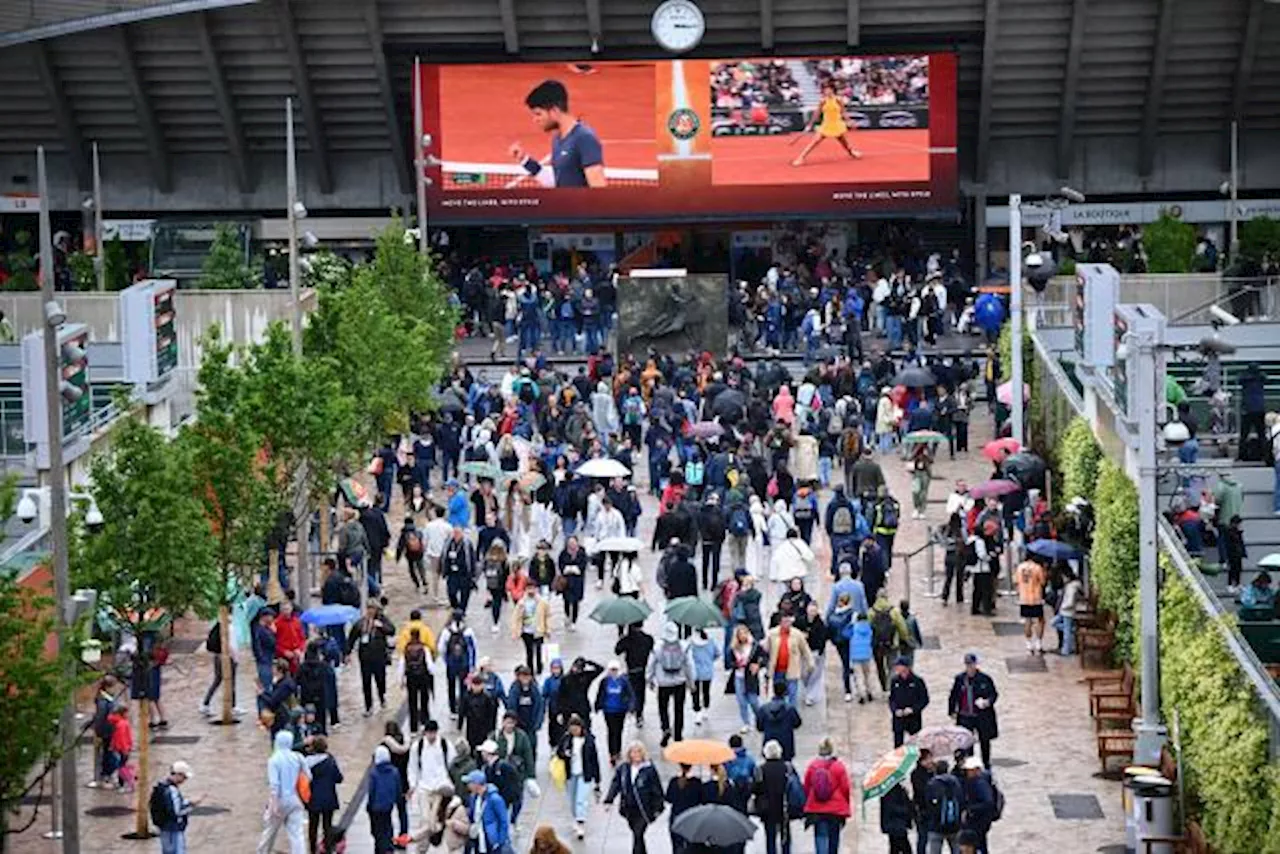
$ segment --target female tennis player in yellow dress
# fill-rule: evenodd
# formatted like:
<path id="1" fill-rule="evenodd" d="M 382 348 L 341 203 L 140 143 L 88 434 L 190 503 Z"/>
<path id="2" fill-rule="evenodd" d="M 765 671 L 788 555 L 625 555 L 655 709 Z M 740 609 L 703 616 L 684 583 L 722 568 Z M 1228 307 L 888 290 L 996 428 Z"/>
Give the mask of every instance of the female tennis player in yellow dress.
<path id="1" fill-rule="evenodd" d="M 851 146 L 847 137 L 849 128 L 844 119 L 844 104 L 837 94 L 834 84 L 827 82 L 822 85 L 822 98 L 814 122 L 811 126 L 814 136 L 805 148 L 792 162 L 792 166 L 802 166 L 809 154 L 825 139 L 836 139 L 850 156 L 856 159 L 861 158 L 861 152 Z"/>

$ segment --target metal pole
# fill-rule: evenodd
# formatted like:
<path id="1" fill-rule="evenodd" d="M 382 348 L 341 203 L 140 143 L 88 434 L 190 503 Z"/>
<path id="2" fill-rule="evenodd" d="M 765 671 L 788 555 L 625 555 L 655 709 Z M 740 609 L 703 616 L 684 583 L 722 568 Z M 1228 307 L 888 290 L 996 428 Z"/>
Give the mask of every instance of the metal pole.
<path id="1" fill-rule="evenodd" d="M 935 597 L 935 539 L 934 532 L 930 530 L 927 548 L 928 586 L 928 591 L 927 595 L 930 597 Z"/>
<path id="2" fill-rule="evenodd" d="M 424 140 L 425 122 L 422 99 L 421 82 L 421 65 L 420 58 L 415 57 L 413 85 L 414 113 L 414 162 L 417 197 L 417 222 L 419 234 L 419 250 L 424 256 L 428 251 L 428 229 L 426 209 L 427 199 L 427 180 L 425 172 L 426 165 Z"/>
<path id="3" fill-rule="evenodd" d="M 1157 457 L 1156 440 L 1157 394 L 1156 381 L 1157 371 L 1155 341 L 1152 333 L 1131 334 L 1137 345 L 1136 370 L 1130 372 L 1130 382 L 1135 382 L 1139 402 L 1136 423 L 1138 435 L 1139 501 L 1139 550 L 1140 572 L 1139 583 L 1141 658 L 1141 717 L 1133 722 L 1136 739 L 1134 758 L 1138 764 L 1158 763 L 1168 733 L 1160 721 L 1160 676 L 1159 605 Z"/>
<path id="4" fill-rule="evenodd" d="M 1010 245 L 1009 266 L 1011 333 L 1011 375 L 1009 379 L 1012 390 L 1012 437 L 1020 443 L 1024 443 L 1024 420 L 1023 369 L 1022 348 L 1023 342 L 1021 238 L 1022 234 L 1021 213 L 1021 195 L 1011 194 L 1009 200 L 1009 239 Z"/>
<path id="5" fill-rule="evenodd" d="M 1239 147 L 1238 130 L 1238 122 L 1234 119 L 1231 124 L 1230 179 L 1230 258 L 1233 263 L 1236 259 L 1239 247 L 1239 223 L 1238 200 L 1239 179 L 1238 162 Z"/>
<path id="6" fill-rule="evenodd" d="M 286 97 L 286 149 L 288 248 L 289 275 L 292 309 L 291 316 L 292 345 L 295 356 L 301 358 L 303 350 L 302 330 L 303 324 L 303 312 L 301 303 L 297 205 L 298 201 L 296 141 L 294 126 L 292 99 Z M 295 518 L 296 568 L 294 583 L 298 606 L 304 610 L 310 605 L 311 579 L 309 552 L 310 520 L 309 507 L 304 504 L 303 511 Z M 279 569 L 274 559 L 269 569 L 272 578 L 276 578 Z M 305 470 L 299 474 L 305 480 Z"/>
<path id="7" fill-rule="evenodd" d="M 302 350 L 302 312 L 300 298 L 300 274 L 298 252 L 298 229 L 296 211 L 298 199 L 296 151 L 292 102 L 292 98 L 286 98 L 286 159 L 288 204 L 287 205 L 289 276 L 292 305 L 292 331 L 294 352 L 300 355 Z"/>
<path id="8" fill-rule="evenodd" d="M 65 643 L 70 638 L 69 610 L 71 599 L 68 559 L 65 475 L 63 459 L 62 384 L 61 358 L 57 330 L 46 324 L 43 333 L 47 416 L 48 468 L 46 473 L 50 494 L 50 526 L 55 595 L 59 616 L 59 644 Z M 77 742 L 74 695 L 69 695 L 61 713 L 59 722 L 63 753 L 59 761 L 59 793 L 63 827 L 62 854 L 80 854 L 77 773 Z M 43 146 L 37 148 L 41 282 L 41 301 L 46 305 L 55 301 L 54 278 L 54 261 L 45 152 Z M 68 662 L 68 679 L 74 679 L 76 664 Z"/>
<path id="9" fill-rule="evenodd" d="M 98 143 L 95 141 L 92 146 L 93 192 L 94 204 L 94 227 L 96 251 L 96 262 L 95 269 L 97 280 L 97 290 L 106 291 L 103 196 Z"/>

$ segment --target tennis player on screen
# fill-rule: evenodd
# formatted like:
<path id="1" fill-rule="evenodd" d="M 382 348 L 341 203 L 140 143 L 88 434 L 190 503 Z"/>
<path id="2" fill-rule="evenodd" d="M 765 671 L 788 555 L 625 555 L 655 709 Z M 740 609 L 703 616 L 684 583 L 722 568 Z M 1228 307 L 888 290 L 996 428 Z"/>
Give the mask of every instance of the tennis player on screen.
<path id="1" fill-rule="evenodd" d="M 551 153 L 546 165 L 526 153 L 518 143 L 511 144 L 510 153 L 527 172 L 545 186 L 598 188 L 607 186 L 601 142 L 593 130 L 569 113 L 569 99 L 566 87 L 559 81 L 547 80 L 537 86 L 527 95 L 525 102 L 531 113 L 534 124 L 543 131 L 551 134 Z"/>
<path id="2" fill-rule="evenodd" d="M 792 161 L 792 165 L 797 167 L 803 165 L 808 155 L 825 139 L 836 139 L 852 159 L 862 158 L 861 152 L 851 146 L 847 136 L 850 130 L 844 119 L 844 103 L 837 94 L 834 84 L 828 81 L 821 88 L 822 96 L 818 110 L 809 129 L 815 136 L 797 157 Z"/>

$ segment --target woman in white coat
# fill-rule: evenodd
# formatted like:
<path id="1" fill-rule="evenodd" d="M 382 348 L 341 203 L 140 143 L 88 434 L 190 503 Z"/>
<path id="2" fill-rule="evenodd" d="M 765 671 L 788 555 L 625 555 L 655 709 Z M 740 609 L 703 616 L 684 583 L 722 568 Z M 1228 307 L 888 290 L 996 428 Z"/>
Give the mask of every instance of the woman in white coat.
<path id="1" fill-rule="evenodd" d="M 595 518 L 594 532 L 595 542 L 626 537 L 625 521 L 620 511 L 614 507 L 611 500 L 601 493 L 600 506 Z M 597 588 L 603 587 L 606 559 L 608 559 L 610 570 L 616 569 L 619 561 L 619 552 L 598 552 L 594 558 L 598 572 Z"/>
<path id="2" fill-rule="evenodd" d="M 599 436 L 603 437 L 620 432 L 620 420 L 615 401 L 611 393 L 609 383 L 602 379 L 591 396 L 591 404 L 592 420 Z"/>
<path id="3" fill-rule="evenodd" d="M 798 531 L 792 529 L 783 539 L 772 547 L 769 579 L 780 587 L 777 595 L 781 596 L 791 579 L 808 577 L 816 564 L 814 553 L 799 535 Z"/>
<path id="4" fill-rule="evenodd" d="M 752 524 L 752 533 L 749 548 L 754 554 L 748 554 L 748 564 L 753 565 L 757 568 L 752 574 L 763 578 L 769 562 L 769 546 L 770 540 L 768 524 L 769 516 L 767 508 L 756 495 L 752 495 L 749 500 L 748 507 Z"/>

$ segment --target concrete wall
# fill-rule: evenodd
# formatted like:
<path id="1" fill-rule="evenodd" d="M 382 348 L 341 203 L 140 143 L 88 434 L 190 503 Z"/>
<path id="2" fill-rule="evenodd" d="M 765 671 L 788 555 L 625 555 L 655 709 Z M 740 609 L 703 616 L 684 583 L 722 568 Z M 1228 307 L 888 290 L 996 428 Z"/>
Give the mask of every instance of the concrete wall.
<path id="1" fill-rule="evenodd" d="M 179 370 L 199 366 L 201 351 L 199 342 L 213 323 L 220 324 L 224 337 L 240 344 L 258 342 L 272 321 L 290 319 L 293 301 L 288 290 L 178 290 L 176 302 L 179 343 Z M 89 327 L 92 341 L 119 341 L 121 327 L 118 293 L 59 293 L 68 321 L 84 323 Z M 39 292 L 0 293 L 0 308 L 11 321 L 19 337 L 40 327 L 43 322 L 43 309 Z M 314 291 L 307 289 L 302 294 L 303 310 L 308 312 L 314 309 L 316 300 Z"/>

